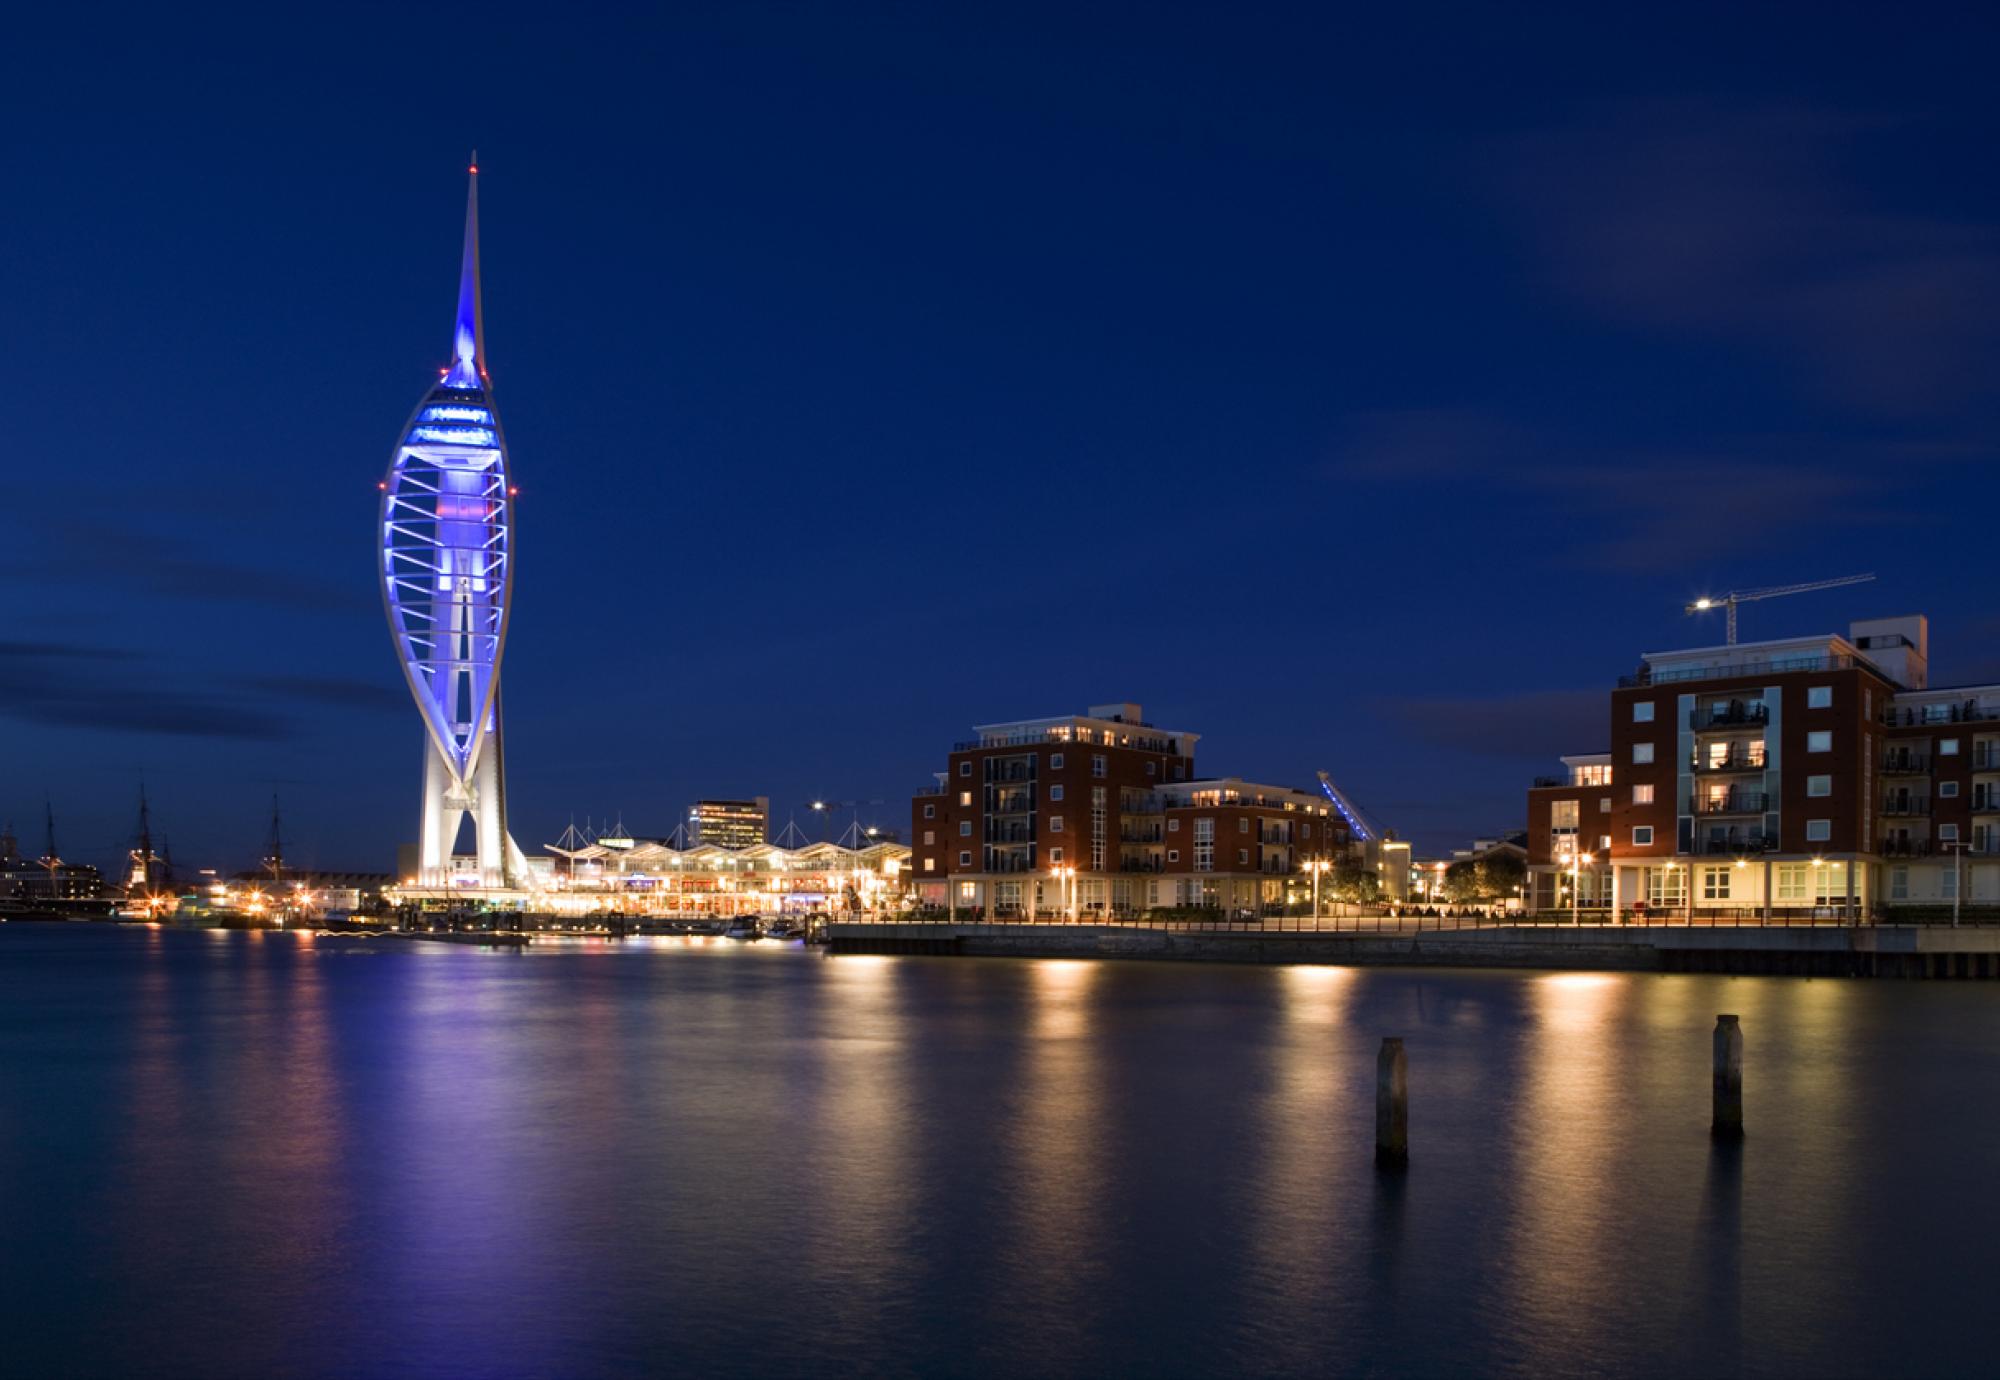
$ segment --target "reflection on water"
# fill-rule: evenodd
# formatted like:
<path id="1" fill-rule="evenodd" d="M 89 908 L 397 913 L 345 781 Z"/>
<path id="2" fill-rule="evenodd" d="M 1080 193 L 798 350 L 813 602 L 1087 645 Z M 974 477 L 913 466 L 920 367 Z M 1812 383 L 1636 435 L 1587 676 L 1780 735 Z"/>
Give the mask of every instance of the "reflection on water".
<path id="1" fill-rule="evenodd" d="M 1810 1375 L 1982 1373 L 2000 1113 L 1980 1091 L 2000 1075 L 2000 992 L 1981 985 L 825 957 L 778 945 L 555 945 L 523 955 L 306 936 L 18 925 L 0 927 L 0 1293 L 10 1374 L 603 1375 L 693 1373 Z M 1410 1050 L 1412 1165 L 1406 1176 L 1371 1168 L 1374 1050 L 1391 1033 Z M 1745 1025 L 1747 1143 L 1717 1148 L 1707 1138 L 1709 1036 L 1721 1010 Z"/>

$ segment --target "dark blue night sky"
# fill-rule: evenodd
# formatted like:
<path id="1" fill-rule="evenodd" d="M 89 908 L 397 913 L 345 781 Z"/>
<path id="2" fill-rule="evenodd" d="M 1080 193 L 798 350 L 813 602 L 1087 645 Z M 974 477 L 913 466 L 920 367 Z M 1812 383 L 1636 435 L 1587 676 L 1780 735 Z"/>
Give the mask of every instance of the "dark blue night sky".
<path id="1" fill-rule="evenodd" d="M 1745 638 L 1844 629 L 1849 617 L 1930 612 L 1936 683 L 1998 677 L 1994 452 L 2000 287 L 1993 21 L 1850 7 L 888 7 L 721 4 L 634 14 L 609 6 L 75 8 L 13 17 L 0 57 L 6 192 L 0 203 L 0 808 L 37 852 L 46 791 L 71 855 L 105 860 L 126 841 L 141 776 L 181 863 L 251 862 L 278 790 L 301 863 L 385 869 L 415 828 L 422 733 L 392 657 L 372 567 L 378 481 L 409 407 L 448 356 L 467 150 L 480 149 L 488 354 L 522 492 L 518 576 L 505 677 L 513 832 L 530 851 L 589 814 L 657 835 L 699 793 L 877 799 L 888 825 L 970 724 L 1136 698 L 1154 721 L 1203 732 L 1204 769 L 1303 784 L 1321 767 L 1422 850 L 1521 823 L 1527 777 L 1603 740 L 1604 688 L 1644 650 L 1722 640 L 1680 611 L 1699 592 L 1876 570 L 1875 585 L 1745 608 Z"/>

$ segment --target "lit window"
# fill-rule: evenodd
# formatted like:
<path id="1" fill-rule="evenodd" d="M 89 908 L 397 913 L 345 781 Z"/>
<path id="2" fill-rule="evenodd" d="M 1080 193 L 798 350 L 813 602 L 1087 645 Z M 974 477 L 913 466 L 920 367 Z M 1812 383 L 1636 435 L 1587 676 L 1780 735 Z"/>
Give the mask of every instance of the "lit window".
<path id="1" fill-rule="evenodd" d="M 1890 869 L 1890 900 L 1907 900 L 1909 896 L 1909 869 L 1907 865 L 1897 865 Z"/>
<path id="2" fill-rule="evenodd" d="M 1600 798 L 1600 813 L 1609 813 L 1612 808 L 1612 800 L 1609 796 Z"/>
<path id="3" fill-rule="evenodd" d="M 1632 804 L 1637 805 L 1650 805 L 1655 803 L 1655 793 L 1656 787 L 1652 784 L 1635 784 L 1632 788 Z"/>
<path id="4" fill-rule="evenodd" d="M 1727 901 L 1731 895 L 1731 878 L 1732 868 L 1725 866 L 1711 866 L 1703 868 L 1702 885 L 1702 899 L 1710 901 Z"/>
<path id="5" fill-rule="evenodd" d="M 1632 760 L 1634 764 L 1652 764 L 1655 759 L 1655 751 L 1654 744 L 1650 742 L 1634 743 L 1632 751 Z"/>
<path id="6" fill-rule="evenodd" d="M 1938 793 L 1941 798 L 1956 798 L 1959 794 L 1959 783 L 1955 781 L 1943 781 L 1938 783 Z"/>
<path id="7" fill-rule="evenodd" d="M 1819 730 L 1807 733 L 1807 752 L 1812 753 L 1830 752 L 1832 748 L 1832 731 Z"/>
<path id="8" fill-rule="evenodd" d="M 933 845 L 935 840 L 935 831 L 926 829 L 923 833 L 923 841 L 926 846 Z"/>
<path id="9" fill-rule="evenodd" d="M 976 895 L 976 884 L 971 882 L 963 882 L 961 886 L 960 894 L 962 899 L 970 901 Z M 961 854 L 961 863 L 969 863 L 969 855 Z"/>
<path id="10" fill-rule="evenodd" d="M 1063 817 L 1059 815 L 1051 817 L 1049 826 L 1050 832 L 1055 833 L 1063 832 Z"/>
<path id="11" fill-rule="evenodd" d="M 1612 835 L 1600 835 L 1598 848 L 1608 854 L 1612 846 Z"/>
<path id="12" fill-rule="evenodd" d="M 1810 842 L 1825 842 L 1830 840 L 1831 823 L 1829 819 L 1807 819 L 1805 829 L 1805 839 Z"/>
<path id="13" fill-rule="evenodd" d="M 1959 754 L 1959 738 L 1946 738 L 1939 741 L 1939 756 L 1954 756 Z"/>
<path id="14" fill-rule="evenodd" d="M 959 833 L 961 837 L 970 837 L 972 832 L 972 825 L 970 821 L 961 821 L 959 827 Z"/>
<path id="15" fill-rule="evenodd" d="M 1832 686 L 1814 686 L 1807 689 L 1807 709 L 1819 709 L 1830 708 L 1832 704 Z"/>
<path id="16" fill-rule="evenodd" d="M 1551 801 L 1551 826 L 1553 830 L 1565 832 L 1574 832 L 1579 825 L 1579 802 L 1574 800 Z"/>
<path id="17" fill-rule="evenodd" d="M 1632 721 L 1638 723 L 1653 722 L 1655 718 L 1655 704 L 1651 701 L 1638 701 L 1633 703 L 1632 710 Z"/>
<path id="18" fill-rule="evenodd" d="M 960 806 L 969 808 L 972 804 L 972 793 L 969 791 L 964 791 L 960 793 Z"/>
<path id="19" fill-rule="evenodd" d="M 1634 847 L 1649 847 L 1653 844 L 1654 826 L 1646 825 L 1632 827 L 1632 842 Z"/>
<path id="20" fill-rule="evenodd" d="M 1048 797 L 1051 802 L 1060 802 L 1063 798 L 1063 787 L 1059 784 L 1049 786 L 1049 792 Z"/>
<path id="21" fill-rule="evenodd" d="M 931 872 L 935 870 L 936 859 L 931 857 L 924 858 L 924 871 Z"/>
<path id="22" fill-rule="evenodd" d="M 1831 791 L 1832 779 L 1830 775 L 1815 775 L 1807 777 L 1807 788 L 1806 793 L 1808 797 L 1830 797 Z"/>

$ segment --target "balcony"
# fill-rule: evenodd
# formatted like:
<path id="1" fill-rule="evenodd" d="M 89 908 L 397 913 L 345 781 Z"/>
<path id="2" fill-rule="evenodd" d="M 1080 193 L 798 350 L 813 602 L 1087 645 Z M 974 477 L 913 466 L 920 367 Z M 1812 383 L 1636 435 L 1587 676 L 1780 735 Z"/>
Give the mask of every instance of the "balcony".
<path id="1" fill-rule="evenodd" d="M 1698 799 L 1695 813 L 1703 815 L 1722 815 L 1759 814 L 1770 808 L 1770 799 L 1767 793 L 1759 791 L 1731 791 L 1724 795 Z"/>
<path id="2" fill-rule="evenodd" d="M 1904 751 L 1891 751 L 1884 754 L 1881 766 L 1884 775 L 1928 774 L 1931 760 L 1927 754 Z"/>
<path id="3" fill-rule="evenodd" d="M 1028 824 L 1009 822 L 989 825 L 985 832 L 985 842 L 993 844 L 1023 844 L 1035 842 L 1035 830 Z"/>
<path id="4" fill-rule="evenodd" d="M 1647 666 L 1634 674 L 1619 677 L 1618 688 L 1632 688 L 1700 680 L 1717 680 L 1795 672 L 1819 672 L 1849 669 L 1856 665 L 1856 657 L 1846 654 L 1764 659 L 1724 665 L 1695 665 L 1656 670 Z"/>
<path id="5" fill-rule="evenodd" d="M 1981 747 L 1975 749 L 1972 761 L 1972 770 L 1976 772 L 2000 772 L 2000 748 Z"/>
<path id="6" fill-rule="evenodd" d="M 1531 789 L 1543 789 L 1563 787 L 1569 784 L 1568 777 L 1543 775 L 1533 778 Z"/>
<path id="7" fill-rule="evenodd" d="M 1693 841 L 1695 854 L 1704 856 L 1757 854 L 1778 849 L 1778 836 L 1759 830 L 1746 830 L 1732 829 L 1725 831 L 1713 831 L 1696 837 Z"/>
<path id="8" fill-rule="evenodd" d="M 1162 862 L 1157 859 L 1125 859 L 1120 862 L 1118 870 L 1122 873 L 1131 874 L 1156 874 L 1164 871 Z"/>
<path id="9" fill-rule="evenodd" d="M 1878 852 L 1884 857 L 1907 858 L 1925 858 L 1931 855 L 1932 845 L 1928 839 L 1912 839 L 1904 837 L 1882 839 Z"/>
<path id="10" fill-rule="evenodd" d="M 1696 774 L 1762 772 L 1765 768 L 1767 759 L 1762 752 L 1751 753 L 1733 751 L 1719 755 L 1701 754 L 1692 761 L 1692 769 Z"/>
<path id="11" fill-rule="evenodd" d="M 1034 797 L 1026 793 L 1015 793 L 989 797 L 986 806 L 986 813 L 990 815 L 1012 815 L 1032 813 L 1034 809 Z"/>
<path id="12" fill-rule="evenodd" d="M 1117 804 L 1122 815 L 1161 815 L 1165 808 L 1165 798 L 1158 793 L 1121 790 Z"/>
<path id="13" fill-rule="evenodd" d="M 1928 816 L 1931 811 L 1931 799 L 1927 796 L 1893 796 L 1884 801 L 1881 813 L 1888 816 L 1900 816 L 1905 817 Z"/>
<path id="14" fill-rule="evenodd" d="M 1919 727 L 1974 722 L 2000 721 L 2000 707 L 1982 706 L 1973 700 L 1961 704 L 1902 707 L 1892 707 L 1881 714 L 1880 721 L 1886 727 Z"/>
<path id="15" fill-rule="evenodd" d="M 1993 813 L 2000 813 L 2000 791 L 1988 790 L 1974 790 L 1971 803 L 1971 811 L 1976 814 Z"/>
<path id="16" fill-rule="evenodd" d="M 1164 841 L 1164 825 L 1156 821 L 1139 823 L 1121 821 L 1119 836 L 1120 844 L 1158 844 Z"/>
<path id="17" fill-rule="evenodd" d="M 1031 763 L 1027 766 L 1012 765 L 996 770 L 992 761 L 989 759 L 988 768 L 984 778 L 987 783 L 1007 783 L 1032 782 L 1036 780 L 1036 774 Z"/>
<path id="18" fill-rule="evenodd" d="M 1690 714 L 1690 726 L 1694 731 L 1744 729 L 1765 726 L 1769 719 L 1768 708 L 1760 704 L 1745 704 L 1741 700 L 1696 707 Z"/>
<path id="19" fill-rule="evenodd" d="M 995 874 L 1025 874 L 1034 871 L 1032 860 L 1026 852 L 993 854 L 989 852 L 984 871 Z"/>

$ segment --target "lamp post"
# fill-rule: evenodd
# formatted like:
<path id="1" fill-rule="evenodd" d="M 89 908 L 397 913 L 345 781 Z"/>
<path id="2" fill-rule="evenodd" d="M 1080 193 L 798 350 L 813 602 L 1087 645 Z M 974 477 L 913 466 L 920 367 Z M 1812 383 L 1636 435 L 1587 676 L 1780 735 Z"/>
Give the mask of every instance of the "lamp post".
<path id="1" fill-rule="evenodd" d="M 1580 895 L 1582 868 L 1593 860 L 1590 853 L 1580 853 L 1575 856 L 1575 861 L 1572 868 L 1572 925 L 1580 928 Z"/>
<path id="2" fill-rule="evenodd" d="M 1969 845 L 1965 840 L 1941 841 L 1941 847 L 1952 851 L 1953 857 L 1952 871 L 1954 879 L 1952 921 L 1953 928 L 1958 927 L 1961 915 L 1961 900 L 1964 888 L 1964 878 L 1962 868 L 1963 853 Z"/>

